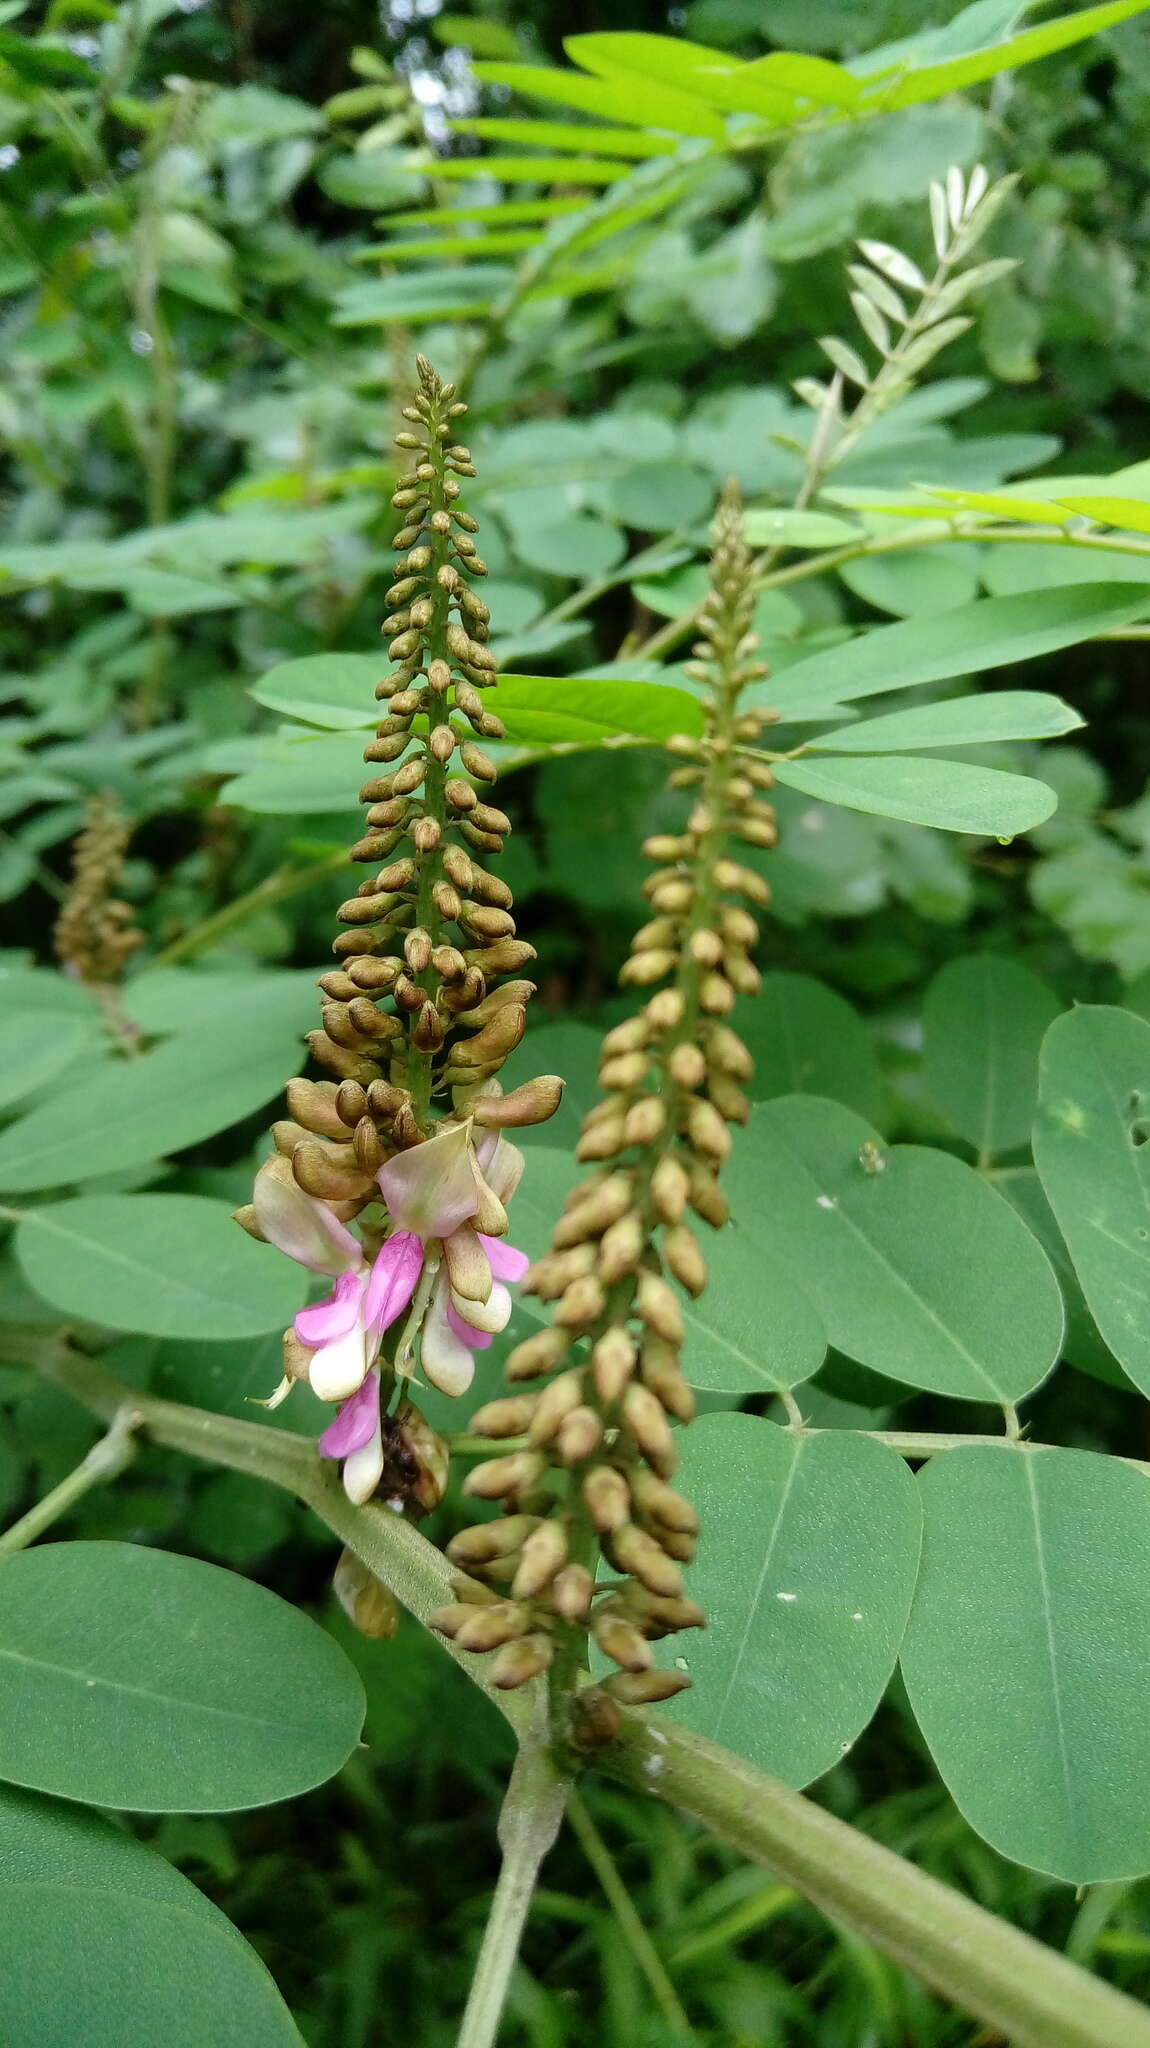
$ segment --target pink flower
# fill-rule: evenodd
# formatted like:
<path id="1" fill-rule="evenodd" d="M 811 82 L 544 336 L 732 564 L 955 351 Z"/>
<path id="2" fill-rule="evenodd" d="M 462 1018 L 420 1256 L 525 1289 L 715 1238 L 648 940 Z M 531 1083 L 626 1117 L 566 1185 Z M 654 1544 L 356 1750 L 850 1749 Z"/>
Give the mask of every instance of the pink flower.
<path id="1" fill-rule="evenodd" d="M 342 1273 L 329 1297 L 298 1312 L 294 1325 L 297 1337 L 314 1352 L 308 1374 L 310 1386 L 321 1400 L 343 1401 L 359 1389 L 376 1358 L 383 1333 L 406 1309 L 414 1294 L 423 1263 L 423 1246 L 411 1233 L 400 1232 L 385 1240 L 370 1270 L 358 1245 L 360 1265 Z"/>
<path id="2" fill-rule="evenodd" d="M 343 1402 L 336 1417 L 319 1438 L 319 1449 L 322 1456 L 343 1461 L 342 1481 L 348 1497 L 357 1504 L 367 1501 L 375 1491 L 382 1476 L 384 1466 L 380 1406 L 380 1376 L 377 1368 L 372 1368 L 356 1392 Z"/>

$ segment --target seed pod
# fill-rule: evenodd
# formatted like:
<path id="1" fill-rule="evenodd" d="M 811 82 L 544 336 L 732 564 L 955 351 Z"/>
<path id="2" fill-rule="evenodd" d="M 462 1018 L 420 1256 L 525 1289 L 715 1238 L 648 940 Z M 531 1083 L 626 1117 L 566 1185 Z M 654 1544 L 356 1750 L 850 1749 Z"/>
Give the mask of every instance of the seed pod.
<path id="1" fill-rule="evenodd" d="M 672 1345 L 679 1346 L 683 1338 L 682 1316 L 678 1301 L 668 1283 L 659 1274 L 644 1271 L 639 1277 L 636 1293 L 636 1308 L 645 1325 Z"/>
<path id="2" fill-rule="evenodd" d="M 338 1104 L 341 1090 L 335 1082 L 319 1082 L 297 1077 L 288 1082 L 286 1093 L 289 1116 L 304 1129 L 317 1135 L 341 1141 L 347 1140 L 346 1126 L 339 1113 Z"/>
<path id="3" fill-rule="evenodd" d="M 667 1479 L 673 1475 L 677 1461 L 676 1446 L 661 1403 L 647 1386 L 633 1380 L 624 1393 L 621 1406 L 622 1425 L 644 1457 L 660 1477 Z"/>
<path id="4" fill-rule="evenodd" d="M 689 1228 L 681 1223 L 673 1226 L 664 1233 L 661 1247 L 664 1260 L 676 1280 L 694 1297 L 701 1295 L 707 1283 L 707 1267 L 698 1246 Z"/>
<path id="5" fill-rule="evenodd" d="M 536 1452 L 520 1451 L 501 1458 L 487 1461 L 473 1468 L 465 1477 L 462 1489 L 465 1495 L 486 1499 L 505 1498 L 527 1490 L 542 1474 L 546 1461 Z"/>
<path id="6" fill-rule="evenodd" d="M 689 1182 L 686 1172 L 680 1161 L 669 1151 L 661 1156 L 651 1176 L 650 1191 L 657 1216 L 665 1223 L 675 1224 L 683 1217 L 687 1203 Z"/>
<path id="7" fill-rule="evenodd" d="M 532 1600 L 538 1597 L 568 1560 L 568 1540 L 563 1525 L 554 1519 L 541 1522 L 524 1543 L 512 1587 L 512 1597 L 517 1600 Z"/>
<path id="8" fill-rule="evenodd" d="M 556 1437 L 556 1451 L 562 1463 L 568 1466 L 585 1462 L 599 1448 L 603 1434 L 602 1422 L 594 1409 L 588 1406 L 580 1406 L 572 1411 L 562 1422 Z"/>
<path id="9" fill-rule="evenodd" d="M 566 1355 L 573 1341 L 569 1332 L 553 1326 L 536 1332 L 513 1348 L 506 1362 L 505 1377 L 513 1382 L 535 1378 L 552 1371 Z"/>
<path id="10" fill-rule="evenodd" d="M 595 1275 L 591 1274 L 576 1279 L 567 1287 L 556 1307 L 554 1319 L 560 1326 L 579 1331 L 588 1328 L 603 1312 L 605 1300 L 601 1284 Z"/>
<path id="11" fill-rule="evenodd" d="M 497 1438 L 512 1437 L 525 1433 L 531 1421 L 535 1405 L 533 1397 L 519 1396 L 492 1400 L 485 1405 L 471 1418 L 470 1432 L 475 1435 Z"/>
<path id="12" fill-rule="evenodd" d="M 544 1445 L 552 1439 L 568 1414 L 580 1405 L 583 1397 L 581 1370 L 568 1371 L 550 1382 L 536 1400 L 533 1414 L 528 1425 L 528 1434 L 533 1445 Z"/>
<path id="13" fill-rule="evenodd" d="M 587 1473 L 582 1482 L 583 1497 L 596 1528 L 602 1533 L 609 1533 L 624 1526 L 630 1520 L 630 1494 L 628 1484 L 622 1473 L 612 1466 L 598 1465 Z"/>
<path id="14" fill-rule="evenodd" d="M 618 1673 L 604 1681 L 602 1689 L 621 1704 L 636 1706 L 660 1703 L 689 1688 L 692 1681 L 686 1673 L 657 1669 L 642 1674 Z"/>
<path id="15" fill-rule="evenodd" d="M 674 969 L 678 955 L 669 949 L 658 949 L 632 954 L 624 964 L 619 976 L 620 984 L 644 986 L 662 979 Z"/>
<path id="16" fill-rule="evenodd" d="M 473 1607 L 454 1630 L 454 1641 L 460 1649 L 479 1654 L 488 1653 L 524 1635 L 529 1625 L 529 1616 L 526 1610 L 507 1600 Z"/>
<path id="17" fill-rule="evenodd" d="M 547 1669 L 554 1654 L 554 1646 L 547 1634 L 535 1633 L 508 1644 L 497 1654 L 489 1674 L 491 1683 L 499 1689 L 508 1690 L 515 1689 L 533 1679 Z"/>
<path id="18" fill-rule="evenodd" d="M 706 1061 L 702 1050 L 695 1044 L 688 1041 L 683 1041 L 674 1047 L 668 1058 L 667 1066 L 670 1077 L 679 1086 L 687 1090 L 695 1090 L 701 1086 L 706 1076 Z"/>
<path id="19" fill-rule="evenodd" d="M 653 1665 L 653 1653 L 647 1640 L 634 1625 L 621 1617 L 607 1612 L 597 1614 L 592 1624 L 592 1633 L 598 1649 L 628 1672 L 644 1672 Z"/>
<path id="20" fill-rule="evenodd" d="M 634 1341 L 625 1329 L 617 1325 L 606 1332 L 593 1346 L 591 1354 L 591 1367 L 597 1393 L 605 1406 L 610 1407 L 621 1397 L 633 1374 L 637 1357 Z"/>
<path id="21" fill-rule="evenodd" d="M 516 1554 L 538 1523 L 538 1517 L 517 1515 L 496 1518 L 476 1525 L 458 1533 L 446 1545 L 447 1556 L 459 1565 L 480 1565 Z"/>
<path id="22" fill-rule="evenodd" d="M 589 1570 L 580 1564 L 568 1564 L 556 1575 L 551 1586 L 551 1601 L 557 1613 L 565 1620 L 574 1623 L 584 1621 L 590 1610 L 594 1589 L 594 1581 Z"/>
<path id="23" fill-rule="evenodd" d="M 682 1576 L 677 1567 L 653 1536 L 631 1522 L 612 1533 L 610 1543 L 612 1554 L 620 1569 L 632 1576 L 652 1592 L 663 1597 L 679 1597 L 682 1592 Z"/>

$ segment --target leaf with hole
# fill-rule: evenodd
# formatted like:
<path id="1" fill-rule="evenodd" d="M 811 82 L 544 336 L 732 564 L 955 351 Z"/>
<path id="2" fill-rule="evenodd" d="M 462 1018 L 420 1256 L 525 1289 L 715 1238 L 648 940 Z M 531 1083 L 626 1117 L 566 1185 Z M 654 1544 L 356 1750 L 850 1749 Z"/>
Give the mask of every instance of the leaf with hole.
<path id="1" fill-rule="evenodd" d="M 776 780 L 817 799 L 869 813 L 944 830 L 1008 840 L 1044 822 L 1056 809 L 1056 792 L 1035 779 L 958 762 L 891 754 L 778 761 L 774 767 Z"/>
<path id="2" fill-rule="evenodd" d="M 719 1413 L 701 1418 L 685 1436 L 678 1480 L 701 1515 L 707 1535 L 687 1576 L 687 1592 L 707 1610 L 708 1628 L 671 1639 L 692 1678 L 692 1689 L 674 1700 L 673 1716 L 795 1787 L 804 1786 L 840 1760 L 869 1721 L 893 1672 L 909 1610 L 919 1558 L 921 1519 L 914 1482 L 900 1457 L 883 1445 L 845 1430 L 794 1435 L 757 1416 Z"/>
<path id="3" fill-rule="evenodd" d="M 340 1768 L 357 1743 L 365 1707 L 361 1684 L 345 1656 L 317 1624 L 267 1589 L 199 1560 L 123 1542 L 50 1543 L 5 1559 L 0 1568 L 0 1660 L 8 1708 L 0 1732 L 0 1779 L 90 1804 L 147 1812 L 225 1811 L 272 1803 L 320 1785 Z"/>
<path id="4" fill-rule="evenodd" d="M 924 1002 L 924 1078 L 930 1100 L 981 1155 L 988 1158 L 1028 1143 L 1038 1095 L 1039 1056 L 1044 1034 L 1062 1007 L 1056 994 L 1017 959 L 984 952 L 947 962 L 932 982 Z"/>
<path id="5" fill-rule="evenodd" d="M 1084 1005 L 1055 1020 L 1042 1045 L 1038 1112 L 1033 1131 L 1034 1161 L 1100 1334 L 1128 1374 L 1144 1392 L 1150 1393 L 1150 1024 L 1132 1013 L 1107 1006 Z"/>
<path id="6" fill-rule="evenodd" d="M 1003 1855 L 1076 1884 L 1140 1877 L 1150 1870 L 1150 1784 L 1144 1766 L 1150 1731 L 1144 1648 L 1150 1629 L 1150 1477 L 1113 1458 L 1076 1450 L 971 1446 L 938 1456 L 919 1476 L 925 1519 L 922 1572 L 903 1649 L 903 1670 L 912 1707 L 946 1785 L 969 1824 Z"/>
<path id="7" fill-rule="evenodd" d="M 114 1328 L 148 1335 L 180 1337 L 191 1331 L 206 1339 L 253 1337 L 288 1326 L 306 1296 L 306 1274 L 271 1248 L 254 1242 L 235 1222 L 228 1203 L 190 1194 L 88 1195 L 26 1210 L 14 1236 L 16 1254 L 28 1285 L 63 1314 Z"/>
<path id="8" fill-rule="evenodd" d="M 1059 1357 L 1064 1317 L 1057 1283 L 1046 1256 L 1010 1206 L 972 1168 L 941 1150 L 905 1145 L 887 1146 L 872 1126 L 845 1106 L 817 1097 L 791 1096 L 755 1106 L 747 1133 L 734 1146 L 726 1182 L 734 1215 L 768 1217 L 775 1252 L 819 1313 L 831 1345 L 857 1361 L 912 1386 L 962 1399 L 1015 1402 L 1041 1382 Z"/>

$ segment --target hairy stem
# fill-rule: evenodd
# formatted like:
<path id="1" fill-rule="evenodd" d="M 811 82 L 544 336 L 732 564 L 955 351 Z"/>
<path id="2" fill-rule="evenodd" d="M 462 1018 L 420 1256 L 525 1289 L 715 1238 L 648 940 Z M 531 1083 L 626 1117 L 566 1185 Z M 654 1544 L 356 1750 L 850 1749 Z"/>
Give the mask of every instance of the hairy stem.
<path id="1" fill-rule="evenodd" d="M 491 2048 L 496 2040 L 507 1993 L 542 1862 L 554 1844 L 570 1789 L 570 1780 L 558 1771 L 545 1746 L 527 1742 L 520 1747 L 501 1810 L 498 1830 L 503 1862 L 483 1937 L 456 2048 Z"/>
<path id="2" fill-rule="evenodd" d="M 1150 2048 L 1150 2016 L 1145 2009 L 808 1800 L 689 1731 L 628 1712 L 622 1741 L 603 1755 L 600 1767 L 621 1783 L 658 1794 L 803 1894 L 808 1900 L 1022 2048 Z"/>
<path id="3" fill-rule="evenodd" d="M 0 1536 L 0 1558 L 9 1556 L 30 1545 L 94 1487 L 117 1477 L 135 1458 L 137 1447 L 135 1434 L 140 1419 L 134 1407 L 126 1404 L 116 1410 L 107 1433 L 93 1445 L 76 1468 L 63 1479 Z"/>
<path id="4" fill-rule="evenodd" d="M 618 1781 L 653 1794 L 693 1817 L 940 1992 L 1026 2048 L 1150 2048 L 1150 2017 L 1143 2008 L 796 1793 L 691 1731 L 658 1718 L 623 1709 L 618 1741 L 596 1755 L 596 1765 Z M 57 1337 L 11 1331 L 4 1338 L 4 1356 L 35 1366 L 108 1422 L 125 1407 L 136 1412 L 139 1430 L 156 1442 L 268 1480 L 305 1502 L 420 1621 L 444 1604 L 451 1587 L 448 1561 L 410 1523 L 374 1503 L 356 1508 L 310 1444 L 285 1432 L 143 1395 Z M 538 1757 L 547 1703 L 541 1680 L 501 1693 L 484 1683 L 484 1659 L 454 1652 L 446 1646 Z"/>

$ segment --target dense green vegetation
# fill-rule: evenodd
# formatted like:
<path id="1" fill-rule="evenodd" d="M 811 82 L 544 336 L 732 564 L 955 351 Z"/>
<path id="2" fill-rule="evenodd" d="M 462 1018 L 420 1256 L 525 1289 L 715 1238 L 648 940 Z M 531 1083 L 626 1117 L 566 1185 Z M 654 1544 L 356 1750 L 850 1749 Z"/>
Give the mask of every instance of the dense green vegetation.
<path id="1" fill-rule="evenodd" d="M 240 0 L 60 0 L 0 7 L 1 634 L 0 1499 L 0 1652 L 14 1676 L 0 1724 L 0 1838 L 7 1830 L 0 2035 L 15 2048 L 76 2040 L 75 1979 L 55 1961 L 44 1887 L 66 1886 L 76 1940 L 187 1979 L 181 2020 L 95 1970 L 83 2039 L 433 2048 L 455 2041 L 499 1864 L 495 1827 L 515 1734 L 427 1631 L 389 1605 L 362 1634 L 330 1591 L 340 1540 L 362 1551 L 373 1510 L 317 1490 L 311 1444 L 327 1418 L 306 1388 L 264 1417 L 305 1276 L 234 1228 L 318 1011 L 353 840 L 395 562 L 397 453 L 420 350 L 469 402 L 463 501 L 478 522 L 500 718 L 498 800 L 515 828 L 497 867 L 537 956 L 528 1031 L 501 1078 L 565 1077 L 558 1115 L 521 1135 L 528 1164 L 510 1236 L 539 1259 L 573 1180 L 570 1150 L 597 1095 L 601 1039 L 647 992 L 616 985 L 649 899 L 642 842 L 683 831 L 683 764 L 714 731 L 709 685 L 692 661 L 719 493 L 740 486 L 764 679 L 745 683 L 741 711 L 767 708 L 779 840 L 741 853 L 770 896 L 733 1018 L 756 1063 L 725 1181 L 736 1223 L 704 1244 L 711 1286 L 689 1309 L 683 1365 L 702 1411 L 679 1470 L 704 1526 L 689 1584 L 713 1626 L 673 1636 L 660 1661 L 697 1681 L 668 1711 L 1137 2001 L 1150 1994 L 1150 1809 L 1145 1788 L 1146 1478 L 1150 1329 L 1145 1225 L 1150 1091 L 1150 734 L 1141 685 L 1150 616 L 1150 224 L 1141 175 L 1150 129 L 1150 28 L 1135 0 L 1059 36 L 1049 9 L 882 0 L 695 0 L 687 8 L 406 3 L 284 10 Z M 608 1772 L 588 1772 L 537 1891 L 500 2039 L 512 2046 L 990 2048 L 1000 2007 L 950 2004 L 838 1914 Z M 432 1429 L 458 1436 L 547 1310 L 523 1299 L 465 1399 L 413 1389 Z M 747 1597 L 788 1565 L 804 1602 L 854 1587 L 842 1615 L 792 1646 L 785 1609 Z M 472 1520 L 466 1441 L 422 1531 L 442 1547 Z M 232 1418 L 198 1459 L 193 1424 L 118 1414 L 125 1393 Z M 994 1447 L 1004 1428 L 1059 1448 L 1028 1459 Z M 27 1670 L 57 1661 L 76 1690 L 36 1691 Z M 242 1671 L 233 1725 L 203 1731 Z M 124 1704 L 141 1669 L 166 1705 Z"/>

